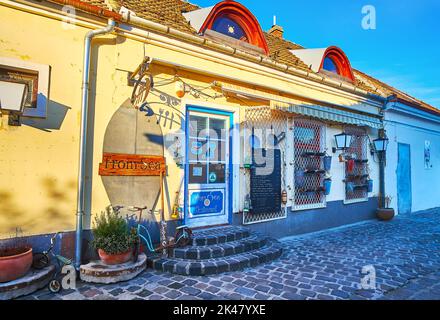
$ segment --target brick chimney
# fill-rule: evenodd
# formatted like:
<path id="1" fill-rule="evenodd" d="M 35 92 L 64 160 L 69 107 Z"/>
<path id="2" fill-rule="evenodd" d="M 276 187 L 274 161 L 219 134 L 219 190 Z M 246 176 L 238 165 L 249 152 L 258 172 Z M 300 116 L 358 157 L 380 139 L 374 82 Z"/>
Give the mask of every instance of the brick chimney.
<path id="1" fill-rule="evenodd" d="M 283 37 L 284 30 L 281 26 L 277 25 L 277 21 L 276 16 L 274 16 L 273 25 L 269 31 L 267 32 L 270 34 L 280 39 L 284 38 Z"/>

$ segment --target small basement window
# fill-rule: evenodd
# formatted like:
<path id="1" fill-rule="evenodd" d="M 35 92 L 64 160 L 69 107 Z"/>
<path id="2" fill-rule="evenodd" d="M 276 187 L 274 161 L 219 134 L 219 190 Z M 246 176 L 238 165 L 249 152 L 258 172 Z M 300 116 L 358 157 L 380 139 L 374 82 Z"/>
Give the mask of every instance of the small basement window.
<path id="1" fill-rule="evenodd" d="M 43 65 L 5 57 L 0 57 L 0 81 L 19 83 L 26 84 L 28 92 L 25 103 L 25 107 L 22 116 L 27 117 L 33 117 L 44 118 L 46 117 L 48 97 L 50 67 L 47 65 Z"/>

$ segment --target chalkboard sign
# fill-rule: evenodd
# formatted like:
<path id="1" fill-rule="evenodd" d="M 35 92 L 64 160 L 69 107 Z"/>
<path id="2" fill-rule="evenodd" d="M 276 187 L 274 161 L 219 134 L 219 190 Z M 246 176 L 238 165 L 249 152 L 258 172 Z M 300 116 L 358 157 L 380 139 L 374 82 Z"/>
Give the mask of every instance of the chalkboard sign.
<path id="1" fill-rule="evenodd" d="M 273 213 L 281 211 L 281 153 L 279 149 L 272 149 L 268 150 L 264 149 L 254 149 L 253 151 L 252 164 L 250 178 L 251 213 L 254 214 Z"/>

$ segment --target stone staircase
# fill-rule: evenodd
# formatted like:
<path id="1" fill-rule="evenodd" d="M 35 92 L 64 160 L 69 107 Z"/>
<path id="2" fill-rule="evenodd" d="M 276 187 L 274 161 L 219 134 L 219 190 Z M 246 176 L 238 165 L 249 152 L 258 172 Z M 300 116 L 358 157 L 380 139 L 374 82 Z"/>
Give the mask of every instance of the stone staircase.
<path id="1" fill-rule="evenodd" d="M 281 256 L 282 252 L 281 244 L 276 240 L 251 232 L 247 228 L 234 226 L 224 226 L 198 230 L 194 230 L 192 245 L 182 248 L 174 248 L 169 251 L 169 256 L 165 257 L 157 255 L 148 257 L 147 265 L 151 268 L 160 271 L 189 276 L 199 276 L 208 275 L 240 270 L 250 267 L 254 267 L 260 264 L 272 261 Z"/>

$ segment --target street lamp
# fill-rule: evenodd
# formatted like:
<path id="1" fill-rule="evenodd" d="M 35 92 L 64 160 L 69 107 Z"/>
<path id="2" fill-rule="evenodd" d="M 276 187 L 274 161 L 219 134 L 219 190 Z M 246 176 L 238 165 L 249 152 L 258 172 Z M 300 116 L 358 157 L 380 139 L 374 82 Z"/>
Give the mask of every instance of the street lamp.
<path id="1" fill-rule="evenodd" d="M 379 172 L 380 188 L 379 192 L 380 206 L 381 208 L 385 208 L 385 176 L 386 156 L 386 152 L 389 142 L 389 140 L 384 129 L 380 129 L 379 132 L 379 138 L 373 141 L 374 147 L 379 159 Z"/>
<path id="2" fill-rule="evenodd" d="M 388 144 L 389 144 L 389 139 L 385 136 L 386 137 L 381 137 L 373 141 L 375 149 L 375 150 L 377 153 L 382 152 L 386 152 Z"/>

